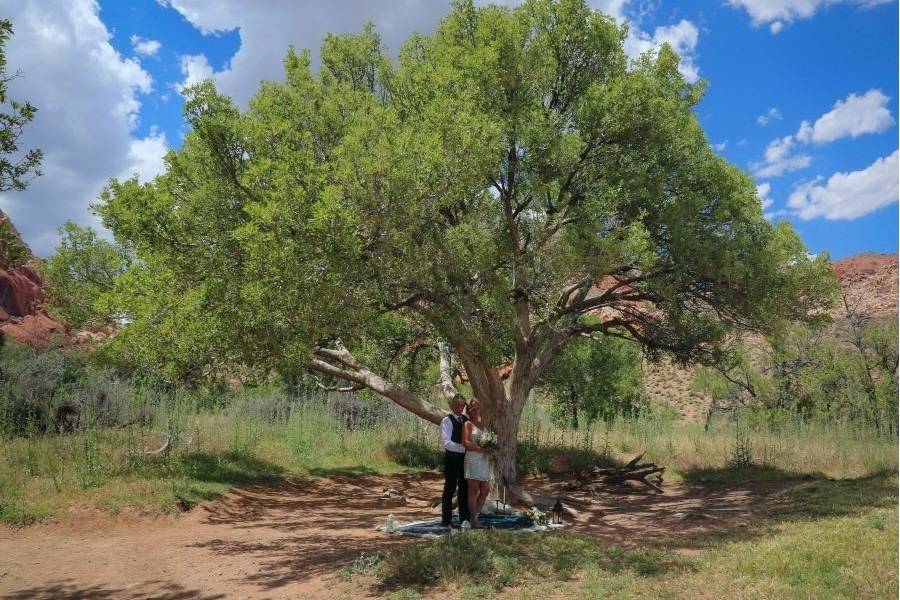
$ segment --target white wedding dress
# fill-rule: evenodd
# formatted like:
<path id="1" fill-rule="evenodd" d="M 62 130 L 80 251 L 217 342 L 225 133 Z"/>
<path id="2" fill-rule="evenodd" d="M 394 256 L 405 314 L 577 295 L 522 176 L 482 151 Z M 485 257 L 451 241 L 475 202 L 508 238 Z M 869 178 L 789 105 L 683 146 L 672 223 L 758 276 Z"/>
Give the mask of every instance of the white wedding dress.
<path id="1" fill-rule="evenodd" d="M 490 481 L 491 474 L 489 462 L 485 453 L 479 452 L 468 451 L 465 453 L 464 466 L 465 479 L 470 479 L 484 481 Z M 473 424 L 471 437 L 474 442 L 478 443 L 482 431 Z"/>

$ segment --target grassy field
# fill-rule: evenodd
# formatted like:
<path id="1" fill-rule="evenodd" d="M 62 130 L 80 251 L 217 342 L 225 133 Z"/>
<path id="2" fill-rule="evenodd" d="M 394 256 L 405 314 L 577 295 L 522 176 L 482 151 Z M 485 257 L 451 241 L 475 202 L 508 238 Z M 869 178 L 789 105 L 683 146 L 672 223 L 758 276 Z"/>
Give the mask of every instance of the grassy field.
<path id="1" fill-rule="evenodd" d="M 73 507 L 111 511 L 132 510 L 151 512 L 184 510 L 200 500 L 214 498 L 235 484 L 293 475 L 315 476 L 337 468 L 352 467 L 385 473 L 439 466 L 435 429 L 392 407 L 346 409 L 346 399 L 321 397 L 291 398 L 271 389 L 238 394 L 222 409 L 200 409 L 187 399 L 156 407 L 143 425 L 90 429 L 85 432 L 6 438 L 0 446 L 0 520 L 13 525 L 26 525 Z M 602 460 L 621 460 L 643 451 L 648 459 L 667 466 L 674 477 L 698 481 L 816 478 L 855 478 L 897 470 L 896 439 L 880 437 L 870 430 L 785 419 L 779 422 L 718 421 L 706 432 L 700 424 L 680 422 L 669 414 L 652 414 L 576 431 L 553 428 L 537 402 L 526 414 L 521 431 L 520 465 L 523 471 L 538 473 L 567 473 Z M 168 437 L 173 440 L 165 453 L 154 454 Z"/>
<path id="2" fill-rule="evenodd" d="M 719 419 L 708 430 L 664 411 L 575 431 L 553 428 L 538 401 L 526 413 L 520 435 L 520 467 L 528 473 L 563 474 L 600 461 L 621 461 L 644 451 L 646 458 L 669 467 L 670 479 L 713 485 L 722 481 L 793 480 L 799 483 L 783 491 L 785 503 L 764 522 L 691 539 L 649 542 L 630 548 L 600 545 L 595 537 L 570 533 L 535 536 L 480 532 L 416 544 L 386 555 L 362 556 L 338 573 L 349 598 L 365 588 L 393 598 L 414 598 L 435 593 L 458 598 L 605 597 L 640 598 L 693 597 L 892 598 L 897 596 L 897 440 L 865 428 L 810 422 L 794 417 Z M 187 398 L 155 405 L 139 423 L 61 434 L 6 437 L 0 445 L 0 521 L 21 527 L 75 509 L 155 513 L 182 511 L 242 483 L 291 476 L 321 477 L 342 469 L 382 473 L 436 468 L 440 461 L 435 430 L 393 407 L 347 404 L 347 398 L 318 396 L 292 398 L 277 390 L 250 390 L 233 394 L 223 406 L 202 408 Z M 156 453 L 167 437 L 172 440 L 166 452 Z"/>

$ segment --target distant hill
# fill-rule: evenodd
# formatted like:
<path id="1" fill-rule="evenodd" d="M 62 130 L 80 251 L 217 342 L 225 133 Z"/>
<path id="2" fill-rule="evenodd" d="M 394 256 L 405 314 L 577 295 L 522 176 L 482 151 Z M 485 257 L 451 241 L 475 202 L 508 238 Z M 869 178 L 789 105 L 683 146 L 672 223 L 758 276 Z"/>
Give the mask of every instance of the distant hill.
<path id="1" fill-rule="evenodd" d="M 864 253 L 836 261 L 831 265 L 839 280 L 842 288 L 850 301 L 858 303 L 859 312 L 875 318 L 896 317 L 898 313 L 898 256 L 894 254 Z M 839 308 L 835 317 L 840 318 L 844 315 Z"/>
<path id="2" fill-rule="evenodd" d="M 898 255 L 865 252 L 833 262 L 832 267 L 851 306 L 856 306 L 860 313 L 879 319 L 898 316 Z M 684 421 L 704 418 L 709 404 L 709 398 L 691 391 L 692 369 L 682 369 L 664 362 L 660 364 L 645 364 L 644 373 L 645 389 L 652 402 L 671 406 Z M 839 303 L 832 316 L 837 320 L 846 318 L 844 306 Z"/>

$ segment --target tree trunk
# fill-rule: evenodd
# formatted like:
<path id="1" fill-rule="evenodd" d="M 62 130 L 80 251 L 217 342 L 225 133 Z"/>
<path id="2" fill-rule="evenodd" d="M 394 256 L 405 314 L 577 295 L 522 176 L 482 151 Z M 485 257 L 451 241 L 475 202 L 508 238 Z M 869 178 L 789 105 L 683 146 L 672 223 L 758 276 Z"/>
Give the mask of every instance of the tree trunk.
<path id="1" fill-rule="evenodd" d="M 573 429 L 578 429 L 579 425 L 578 416 L 578 395 L 576 391 L 575 386 L 570 384 L 569 389 L 569 400 L 571 411 L 571 425 Z"/>
<path id="2" fill-rule="evenodd" d="M 877 430 L 881 430 L 881 425 L 876 388 L 874 378 L 865 349 L 865 343 L 863 339 L 863 330 L 868 321 L 867 317 L 858 313 L 857 306 L 851 305 L 846 294 L 842 294 L 842 298 L 846 313 L 851 342 L 859 353 L 864 369 L 865 378 L 864 387 L 869 398 L 874 426 Z"/>
<path id="3" fill-rule="evenodd" d="M 492 419 L 488 424 L 497 434 L 499 447 L 494 453 L 492 463 L 495 496 L 527 505 L 533 505 L 533 499 L 520 485 L 516 466 L 517 460 L 517 441 L 519 426 L 523 409 L 528 397 L 527 393 L 523 395 L 511 395 L 503 398 L 503 410 L 495 412 Z"/>
<path id="4" fill-rule="evenodd" d="M 476 353 L 466 353 L 464 347 L 459 347 L 457 353 L 468 375 L 474 395 L 482 403 L 484 423 L 497 434 L 499 448 L 494 453 L 493 468 L 495 495 L 532 506 L 534 500 L 520 487 L 516 467 L 517 437 L 521 416 L 542 363 L 529 352 L 520 353 L 514 362 L 510 375 L 504 384 L 497 367 L 491 365 Z M 357 359 L 342 346 L 336 348 L 318 348 L 313 358 L 303 365 L 308 369 L 366 387 L 387 398 L 427 421 L 439 424 L 446 413 L 408 390 L 386 380 Z M 456 392 L 451 379 L 450 347 L 443 344 L 440 348 L 441 357 L 440 370 L 441 377 L 440 394 L 447 398 Z M 551 354 L 545 352 L 544 362 L 550 362 Z"/>

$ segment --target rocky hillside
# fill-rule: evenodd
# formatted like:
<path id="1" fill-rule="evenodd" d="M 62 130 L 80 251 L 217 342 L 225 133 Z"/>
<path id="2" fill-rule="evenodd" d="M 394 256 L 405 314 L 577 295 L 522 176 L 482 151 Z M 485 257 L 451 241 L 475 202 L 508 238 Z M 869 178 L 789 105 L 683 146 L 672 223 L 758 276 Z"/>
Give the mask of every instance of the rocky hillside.
<path id="1" fill-rule="evenodd" d="M 831 265 L 849 302 L 860 313 L 876 318 L 898 317 L 898 255 L 863 253 L 836 261 Z M 671 406 L 683 420 L 705 419 L 709 398 L 691 391 L 692 373 L 690 369 L 682 369 L 666 363 L 656 365 L 645 364 L 644 373 L 646 390 L 652 401 Z M 838 320 L 846 318 L 846 310 L 840 302 L 832 316 Z"/>
<path id="2" fill-rule="evenodd" d="M 44 308 L 45 299 L 40 275 L 35 268 L 37 262 L 7 216 L 0 210 L 0 275 L 0 333 L 19 342 L 37 348 L 46 347 L 55 336 L 66 342 L 69 338 L 69 330 L 63 322 L 52 317 Z"/>
<path id="3" fill-rule="evenodd" d="M 859 312 L 875 318 L 896 317 L 898 313 L 898 255 L 872 253 L 864 253 L 833 262 L 833 268 L 850 303 L 855 303 Z M 844 316 L 840 306 L 836 318 Z"/>

